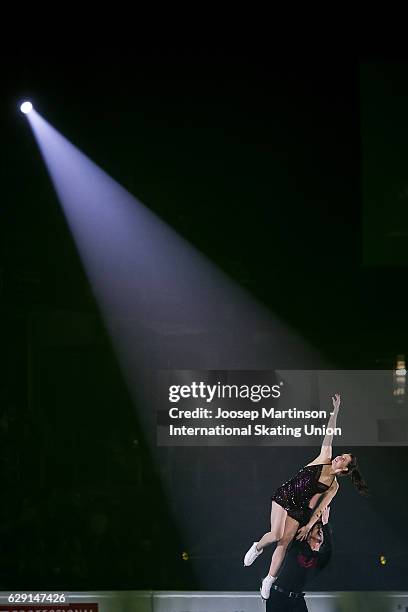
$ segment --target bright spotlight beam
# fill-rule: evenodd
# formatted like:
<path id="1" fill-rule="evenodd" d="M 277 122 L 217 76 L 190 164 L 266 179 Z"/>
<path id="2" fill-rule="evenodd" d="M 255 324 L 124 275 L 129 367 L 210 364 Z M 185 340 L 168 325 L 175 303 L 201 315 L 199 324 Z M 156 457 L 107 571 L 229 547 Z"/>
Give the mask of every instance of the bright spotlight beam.
<path id="1" fill-rule="evenodd" d="M 321 356 L 282 321 L 273 315 L 168 226 L 61 135 L 34 110 L 28 117 L 74 238 L 129 387 L 138 402 L 147 384 L 141 374 L 149 363 L 149 372 L 164 369 L 183 370 L 263 370 L 293 367 L 295 355 L 298 363 L 316 366 L 322 363 Z M 152 443 L 156 444 L 154 410 L 142 414 L 147 430 L 153 436 Z"/>
<path id="2" fill-rule="evenodd" d="M 20 109 L 23 114 L 27 114 L 31 112 L 33 110 L 33 106 L 31 102 L 29 101 L 25 101 L 20 105 Z"/>

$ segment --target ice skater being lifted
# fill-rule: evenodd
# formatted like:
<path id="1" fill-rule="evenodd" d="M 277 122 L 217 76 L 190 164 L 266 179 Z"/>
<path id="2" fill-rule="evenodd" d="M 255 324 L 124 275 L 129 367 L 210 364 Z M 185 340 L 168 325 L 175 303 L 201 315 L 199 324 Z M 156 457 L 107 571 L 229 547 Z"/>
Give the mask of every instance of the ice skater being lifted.
<path id="1" fill-rule="evenodd" d="M 253 543 L 244 558 L 244 566 L 250 566 L 263 551 L 265 547 L 275 542 L 277 543 L 272 559 L 268 575 L 263 579 L 261 587 L 261 595 L 264 600 L 269 598 L 271 587 L 275 581 L 289 545 L 296 536 L 296 540 L 305 540 L 314 524 L 321 519 L 322 513 L 331 503 L 339 488 L 337 477 L 349 476 L 359 492 L 363 495 L 367 494 L 368 488 L 358 469 L 357 458 L 349 452 L 332 458 L 332 446 L 333 434 L 326 434 L 322 444 L 320 454 L 303 468 L 294 476 L 277 489 L 272 496 L 272 502 L 270 522 L 270 531 L 264 534 L 260 540 Z M 327 431 L 334 431 L 340 406 L 340 395 L 336 394 L 332 397 L 333 411 L 328 422 Z"/>

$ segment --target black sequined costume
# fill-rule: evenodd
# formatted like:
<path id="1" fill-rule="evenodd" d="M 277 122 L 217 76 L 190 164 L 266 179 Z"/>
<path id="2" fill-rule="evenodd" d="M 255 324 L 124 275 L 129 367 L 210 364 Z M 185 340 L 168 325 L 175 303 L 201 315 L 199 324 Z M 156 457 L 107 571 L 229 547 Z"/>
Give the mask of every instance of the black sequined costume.
<path id="1" fill-rule="evenodd" d="M 319 481 L 323 465 L 331 465 L 330 464 L 316 464 L 304 467 L 292 478 L 277 489 L 273 494 L 272 499 L 286 510 L 289 516 L 293 518 L 301 524 L 299 525 L 304 525 L 308 522 L 310 515 L 309 503 L 312 497 L 317 493 L 323 494 L 330 487 Z"/>

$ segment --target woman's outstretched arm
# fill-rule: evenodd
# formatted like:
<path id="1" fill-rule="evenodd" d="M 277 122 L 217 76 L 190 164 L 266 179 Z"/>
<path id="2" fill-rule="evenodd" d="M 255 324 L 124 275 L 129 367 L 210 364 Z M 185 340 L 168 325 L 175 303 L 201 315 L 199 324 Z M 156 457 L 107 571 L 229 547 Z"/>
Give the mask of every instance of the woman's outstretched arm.
<path id="1" fill-rule="evenodd" d="M 307 465 L 311 465 L 319 463 L 323 463 L 332 458 L 332 449 L 333 433 L 327 433 L 324 438 L 322 444 L 321 448 L 320 453 L 317 458 Z M 339 410 L 341 399 L 339 394 L 335 394 L 331 399 L 333 404 L 333 410 L 328 421 L 326 430 L 333 430 L 336 426 L 337 421 L 337 417 Z"/>
<path id="2" fill-rule="evenodd" d="M 339 394 L 335 394 L 332 398 L 333 407 L 333 411 L 330 416 L 327 427 L 328 430 L 334 430 L 336 426 L 337 421 L 337 417 L 339 410 L 341 399 Z M 321 455 L 330 458 L 332 457 L 332 446 L 333 436 L 332 432 L 325 435 L 321 448 Z"/>
<path id="3" fill-rule="evenodd" d="M 307 524 L 299 529 L 296 539 L 300 540 L 304 540 L 307 536 L 310 530 L 317 521 L 321 518 L 324 511 L 329 505 L 336 494 L 338 490 L 339 486 L 336 480 L 333 483 L 322 497 L 318 505 L 313 512 Z"/>

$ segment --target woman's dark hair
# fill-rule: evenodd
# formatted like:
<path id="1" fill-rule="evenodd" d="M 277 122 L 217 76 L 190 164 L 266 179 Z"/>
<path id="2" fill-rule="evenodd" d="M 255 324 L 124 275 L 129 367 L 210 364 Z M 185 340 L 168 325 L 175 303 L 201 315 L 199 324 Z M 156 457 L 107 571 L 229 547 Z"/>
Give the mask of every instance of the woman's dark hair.
<path id="1" fill-rule="evenodd" d="M 342 473 L 343 476 L 350 476 L 351 480 L 353 484 L 357 489 L 360 494 L 364 496 L 369 496 L 369 490 L 367 485 L 358 468 L 357 458 L 354 455 L 350 454 L 351 458 L 351 462 L 347 465 L 348 471 Z"/>

